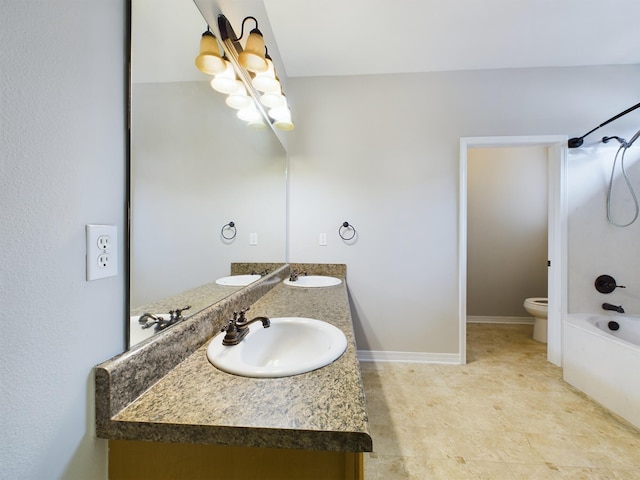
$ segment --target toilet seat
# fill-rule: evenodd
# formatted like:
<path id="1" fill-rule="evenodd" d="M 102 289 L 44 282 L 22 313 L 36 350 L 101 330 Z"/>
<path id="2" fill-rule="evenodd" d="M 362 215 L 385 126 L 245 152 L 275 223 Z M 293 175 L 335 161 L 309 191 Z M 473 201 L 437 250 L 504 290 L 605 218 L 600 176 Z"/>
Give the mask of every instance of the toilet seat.
<path id="1" fill-rule="evenodd" d="M 545 343 L 547 343 L 547 323 L 548 303 L 548 299 L 543 297 L 533 297 L 525 299 L 523 306 L 528 313 L 534 317 L 534 326 L 533 339 Z"/>
<path id="2" fill-rule="evenodd" d="M 534 304 L 532 305 L 548 307 L 548 298 L 542 297 L 531 297 L 533 298 L 529 298 L 525 299 L 525 303 Z"/>

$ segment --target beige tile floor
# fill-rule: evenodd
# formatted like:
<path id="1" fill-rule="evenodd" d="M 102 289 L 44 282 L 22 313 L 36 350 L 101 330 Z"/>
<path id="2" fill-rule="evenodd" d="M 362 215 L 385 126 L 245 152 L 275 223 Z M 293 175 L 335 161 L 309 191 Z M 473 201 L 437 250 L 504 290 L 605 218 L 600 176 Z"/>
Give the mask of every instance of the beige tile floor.
<path id="1" fill-rule="evenodd" d="M 561 369 L 546 361 L 546 346 L 531 340 L 532 326 L 518 325 L 468 324 L 467 365 L 410 364 L 365 362 L 361 364 L 374 449 L 373 453 L 365 454 L 365 473 L 367 480 L 437 479 L 640 479 L 640 432 L 609 412 L 563 381 Z"/>

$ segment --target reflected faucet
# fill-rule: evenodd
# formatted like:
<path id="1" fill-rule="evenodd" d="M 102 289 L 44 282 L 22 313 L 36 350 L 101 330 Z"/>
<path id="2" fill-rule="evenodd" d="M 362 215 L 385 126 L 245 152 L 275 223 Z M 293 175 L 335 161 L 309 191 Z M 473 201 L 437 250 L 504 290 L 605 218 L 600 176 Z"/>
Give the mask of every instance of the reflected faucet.
<path id="1" fill-rule="evenodd" d="M 602 306 L 602 307 L 604 310 L 615 311 L 619 313 L 625 313 L 625 312 L 622 306 L 618 306 L 607 303 L 603 303 Z"/>
<path id="2" fill-rule="evenodd" d="M 292 270 L 290 274 L 290 276 L 289 280 L 293 282 L 298 280 L 299 275 L 307 275 L 307 272 L 305 271 L 299 272 L 295 270 Z"/>
<path id="3" fill-rule="evenodd" d="M 192 306 L 188 305 L 182 308 L 169 311 L 169 320 L 152 314 L 146 313 L 139 317 L 138 321 L 142 329 L 147 329 L 155 325 L 155 331 L 157 332 L 163 330 L 168 327 L 183 320 L 182 312 L 191 308 Z"/>
<path id="4" fill-rule="evenodd" d="M 249 332 L 249 325 L 258 321 L 262 322 L 263 328 L 268 328 L 270 325 L 270 319 L 265 316 L 259 316 L 247 321 L 245 314 L 249 309 L 249 307 L 238 312 L 233 312 L 233 318 L 228 321 L 227 325 L 222 327 L 221 331 L 226 332 L 225 336 L 222 341 L 223 345 L 231 346 L 239 344 L 242 340 Z"/>

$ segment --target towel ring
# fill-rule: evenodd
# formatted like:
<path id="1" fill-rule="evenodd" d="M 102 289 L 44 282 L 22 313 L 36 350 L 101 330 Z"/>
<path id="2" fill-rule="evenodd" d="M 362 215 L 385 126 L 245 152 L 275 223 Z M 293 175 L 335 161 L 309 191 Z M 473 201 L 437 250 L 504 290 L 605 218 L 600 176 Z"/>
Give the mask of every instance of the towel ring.
<path id="1" fill-rule="evenodd" d="M 342 224 L 339 228 L 338 232 L 340 237 L 344 240 L 348 241 L 353 239 L 355 236 L 357 232 L 356 232 L 355 228 L 346 221 L 342 223 Z M 352 231 L 351 235 L 350 236 L 346 236 L 342 229 L 347 229 Z"/>
<path id="2" fill-rule="evenodd" d="M 230 221 L 230 222 L 222 227 L 221 231 L 221 235 L 224 239 L 229 240 L 235 239 L 237 232 L 234 221 Z M 225 230 L 231 230 L 232 232 L 230 236 L 225 235 Z"/>

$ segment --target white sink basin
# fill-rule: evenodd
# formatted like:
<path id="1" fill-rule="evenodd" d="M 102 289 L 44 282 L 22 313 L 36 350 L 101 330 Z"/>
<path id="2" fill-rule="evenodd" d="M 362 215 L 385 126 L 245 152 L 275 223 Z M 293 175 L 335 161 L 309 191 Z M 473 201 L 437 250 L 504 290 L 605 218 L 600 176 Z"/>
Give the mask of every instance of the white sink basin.
<path id="1" fill-rule="evenodd" d="M 219 285 L 230 286 L 246 286 L 262 277 L 259 275 L 235 275 L 219 278 L 214 282 Z"/>
<path id="2" fill-rule="evenodd" d="M 327 276 L 308 276 L 300 275 L 296 281 L 292 281 L 287 279 L 283 282 L 287 285 L 310 288 L 313 287 L 325 287 L 337 285 L 341 284 L 343 282 L 338 278 Z"/>
<path id="3" fill-rule="evenodd" d="M 222 371 L 246 377 L 286 377 L 311 371 L 330 364 L 343 354 L 347 345 L 346 337 L 340 329 L 323 321 L 300 317 L 270 318 L 271 326 L 265 329 L 259 321 L 249 326 L 250 331 L 239 344 L 231 346 L 222 345 L 225 332 L 216 335 L 208 346 L 207 355 L 210 362 Z"/>

